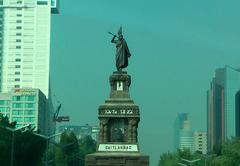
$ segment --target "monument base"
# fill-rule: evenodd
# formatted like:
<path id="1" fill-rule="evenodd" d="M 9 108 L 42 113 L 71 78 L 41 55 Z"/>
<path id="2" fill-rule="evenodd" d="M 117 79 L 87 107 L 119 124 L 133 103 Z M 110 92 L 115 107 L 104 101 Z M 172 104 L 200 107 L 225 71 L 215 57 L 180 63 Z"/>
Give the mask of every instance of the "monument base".
<path id="1" fill-rule="evenodd" d="M 115 152 L 95 152 L 97 153 L 90 154 L 85 157 L 85 166 L 149 166 L 149 156 L 143 155 L 142 155 L 139 153 L 134 153 L 128 152 L 130 153 L 123 152 L 125 153 Z"/>

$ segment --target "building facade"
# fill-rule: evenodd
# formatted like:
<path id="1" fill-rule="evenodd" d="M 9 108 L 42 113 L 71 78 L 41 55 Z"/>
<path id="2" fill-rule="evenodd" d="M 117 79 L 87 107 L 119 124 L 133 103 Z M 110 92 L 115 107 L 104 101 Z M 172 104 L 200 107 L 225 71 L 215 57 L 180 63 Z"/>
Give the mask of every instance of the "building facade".
<path id="1" fill-rule="evenodd" d="M 194 135 L 194 151 L 197 152 L 201 153 L 202 154 L 207 154 L 207 133 L 205 132 L 195 131 L 193 135 Z"/>
<path id="2" fill-rule="evenodd" d="M 193 133 L 190 128 L 190 123 L 188 119 L 188 114 L 186 113 L 179 113 L 176 119 L 175 118 L 174 129 L 174 142 L 175 148 L 173 149 L 177 150 L 178 149 L 183 150 L 187 149 L 191 151 L 192 152 L 194 151 L 193 138 Z"/>
<path id="3" fill-rule="evenodd" d="M 229 66 L 225 66 L 224 68 L 220 68 L 216 70 L 215 75 L 211 83 L 210 89 L 207 92 L 207 123 L 208 147 L 208 151 L 211 151 L 213 149 L 214 145 L 222 143 L 228 138 L 230 138 L 233 136 L 240 136 L 239 126 L 240 122 L 239 112 L 240 104 L 239 96 L 240 92 L 240 69 L 235 69 Z"/>
<path id="4" fill-rule="evenodd" d="M 51 99 L 50 80 L 49 76 L 50 70 L 50 40 L 51 18 L 51 13 L 58 13 L 58 0 L 0 0 L 0 72 L 0 93 L 6 93 L 11 92 L 12 88 L 20 89 L 19 88 L 25 89 L 28 88 L 39 89 L 45 95 L 48 100 L 47 114 L 48 114 L 46 119 L 49 120 L 45 126 L 53 127 L 49 131 L 50 133 L 54 132 L 54 123 L 51 123 L 53 114 L 53 108 Z"/>
<path id="5" fill-rule="evenodd" d="M 3 37 L 3 46 L 2 50 L 1 63 L 2 70 L 1 71 L 1 92 L 9 92 L 13 88 L 39 88 L 48 98 L 49 88 L 49 78 L 50 44 L 51 10 L 51 4 L 49 0 L 4 0 L 2 5 L 3 11 L 3 27 L 2 31 Z"/>
<path id="6" fill-rule="evenodd" d="M 47 107 L 47 100 L 44 94 L 38 89 L 29 88 L 31 89 L 12 89 L 12 91 L 7 93 L 0 93 L 0 113 L 1 113 L 8 116 L 11 123 L 12 122 L 17 121 L 17 128 L 23 125 L 30 124 L 34 127 L 35 127 L 35 130 L 39 130 L 42 133 L 46 134 L 47 132 L 46 119 L 47 121 L 47 111 L 46 113 Z"/>
<path id="7" fill-rule="evenodd" d="M 176 119 L 175 118 L 174 127 L 174 148 L 175 150 L 179 149 L 180 139 L 179 140 L 180 136 L 180 130 L 184 129 L 183 128 L 184 121 L 187 121 L 188 119 L 188 114 L 186 113 L 179 113 Z"/>
<path id="8" fill-rule="evenodd" d="M 193 137 L 193 133 L 190 128 L 190 124 L 188 120 L 185 120 L 183 123 L 183 127 L 181 130 L 180 128 L 179 144 L 179 149 L 182 150 L 190 150 L 192 153 L 194 150 Z"/>

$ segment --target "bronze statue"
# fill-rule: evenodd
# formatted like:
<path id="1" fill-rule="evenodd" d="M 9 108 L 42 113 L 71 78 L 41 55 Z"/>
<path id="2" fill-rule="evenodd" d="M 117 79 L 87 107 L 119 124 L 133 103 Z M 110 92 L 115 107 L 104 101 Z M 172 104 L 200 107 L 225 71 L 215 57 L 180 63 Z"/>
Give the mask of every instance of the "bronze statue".
<path id="1" fill-rule="evenodd" d="M 115 35 L 109 32 L 109 33 L 113 35 L 113 37 L 111 41 L 113 43 L 115 43 L 116 47 L 116 67 L 118 71 L 122 71 L 122 69 L 127 67 L 128 65 L 128 59 L 131 55 L 126 42 L 124 38 L 123 37 L 122 32 L 122 28 L 121 26 L 118 32 L 118 36 Z M 118 39 L 115 38 L 117 37 Z"/>

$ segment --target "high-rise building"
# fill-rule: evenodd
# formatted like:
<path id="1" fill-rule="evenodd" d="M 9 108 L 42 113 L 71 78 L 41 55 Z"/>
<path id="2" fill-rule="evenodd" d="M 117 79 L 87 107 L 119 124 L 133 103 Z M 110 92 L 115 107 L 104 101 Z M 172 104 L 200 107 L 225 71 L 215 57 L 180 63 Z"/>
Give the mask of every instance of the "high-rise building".
<path id="1" fill-rule="evenodd" d="M 208 147 L 208 151 L 212 150 L 214 145 L 224 142 L 227 138 L 231 138 L 233 136 L 240 136 L 239 126 L 240 124 L 240 102 L 239 98 L 240 90 L 240 69 L 235 69 L 229 66 L 225 66 L 224 68 L 220 68 L 216 70 L 215 76 L 212 81 L 210 88 L 207 92 L 207 123 Z"/>
<path id="2" fill-rule="evenodd" d="M 47 100 L 44 94 L 38 89 L 32 89 L 34 88 L 26 89 L 22 89 L 24 88 L 20 89 L 14 89 L 10 92 L 6 93 L 0 93 L 0 113 L 4 114 L 8 116 L 11 122 L 16 121 L 17 123 L 16 127 L 18 128 L 20 126 L 27 124 L 31 124 L 36 130 L 40 130 L 40 132 L 46 134 L 47 132 L 46 120 Z"/>
<path id="3" fill-rule="evenodd" d="M 187 149 L 193 152 L 194 149 L 193 144 L 193 133 L 190 128 L 190 124 L 188 120 L 188 114 L 186 113 L 179 113 L 175 121 L 174 128 L 174 140 L 175 150 L 180 149 L 182 150 Z"/>
<path id="4" fill-rule="evenodd" d="M 183 150 L 187 149 L 191 151 L 192 152 L 194 151 L 193 138 L 193 133 L 190 128 L 190 124 L 188 120 L 185 120 L 183 123 L 183 127 L 181 130 L 180 128 L 179 144 L 179 149 Z"/>
<path id="5" fill-rule="evenodd" d="M 193 135 L 194 135 L 194 150 L 195 152 L 199 152 L 203 154 L 207 154 L 207 133 L 205 132 L 195 131 Z"/>
<path id="6" fill-rule="evenodd" d="M 184 129 L 183 128 L 184 121 L 187 121 L 188 119 L 188 114 L 186 113 L 179 113 L 176 119 L 175 118 L 174 127 L 174 150 L 180 149 L 179 148 L 179 143 L 180 145 L 179 140 L 180 134 L 180 130 Z"/>
<path id="7" fill-rule="evenodd" d="M 53 110 L 51 99 L 49 79 L 50 57 L 50 39 L 51 17 L 51 13 L 58 13 L 58 0 L 0 0 L 0 72 L 0 93 L 8 93 L 14 88 L 18 89 L 21 88 L 36 88 L 41 90 L 48 100 L 47 114 L 45 118 L 47 122 L 46 126 L 52 127 L 53 123 L 49 122 L 52 120 Z M 53 131 L 53 129 L 49 129 L 49 133 Z"/>
<path id="8" fill-rule="evenodd" d="M 44 93 L 47 98 L 49 98 L 49 81 L 50 47 L 50 39 L 51 17 L 51 8 L 56 10 L 57 5 L 57 1 L 45 0 L 3 0 L 0 4 L 0 20 L 2 25 L 0 30 L 1 38 L 0 56 L 1 58 L 1 68 L 0 79 L 1 83 L 0 92 L 9 92 L 13 88 L 38 88 Z"/>

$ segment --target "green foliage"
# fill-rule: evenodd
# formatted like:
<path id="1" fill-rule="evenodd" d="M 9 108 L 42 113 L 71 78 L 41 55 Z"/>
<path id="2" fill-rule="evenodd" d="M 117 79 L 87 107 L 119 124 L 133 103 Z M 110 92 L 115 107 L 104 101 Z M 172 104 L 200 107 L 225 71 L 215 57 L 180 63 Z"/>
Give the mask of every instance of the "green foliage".
<path id="1" fill-rule="evenodd" d="M 208 165 L 217 166 L 239 166 L 240 164 L 240 138 L 231 138 L 233 139 L 227 141 L 226 143 L 217 145 L 214 146 L 212 154 L 204 155 L 200 153 L 192 153 L 188 150 L 180 150 L 179 149 L 177 153 L 165 153 L 160 156 L 159 165 L 160 166 L 173 166 L 177 165 L 178 162 L 188 165 L 189 163 L 182 160 L 183 159 L 192 160 L 197 159 L 201 159 L 201 160 L 191 164 L 193 165 L 191 166 L 205 166 L 205 164 L 208 166 Z"/>
<path id="2" fill-rule="evenodd" d="M 17 133 L 16 131 L 14 151 L 15 160 L 15 165 L 19 165 L 28 166 L 26 165 L 32 166 L 37 165 L 42 162 L 41 161 L 42 155 L 44 154 L 46 146 L 45 148 L 46 141 L 42 138 L 35 135 L 33 135 L 31 131 L 26 131 L 28 132 L 21 133 L 21 131 L 18 131 Z"/>
<path id="3" fill-rule="evenodd" d="M 222 145 L 221 151 L 221 155 L 217 155 L 212 161 L 211 164 L 218 166 L 223 166 L 228 165 L 235 166 L 239 166 L 240 162 L 240 139 L 238 138 L 232 138 L 232 139 L 227 141 L 226 143 Z"/>
<path id="4" fill-rule="evenodd" d="M 15 128 L 16 124 L 16 122 L 10 123 L 8 117 L 0 114 L 0 152 L 4 152 L 5 153 L 0 153 L 0 160 L 1 166 L 8 166 L 10 165 L 11 157 L 11 151 L 14 150 L 14 153 L 13 159 L 14 163 L 14 165 L 23 166 L 34 166 L 39 165 L 41 158 L 42 155 L 45 149 L 46 148 L 42 145 L 44 144 L 44 140 L 40 138 L 33 135 L 31 131 L 22 132 L 20 131 L 15 131 L 14 134 L 14 149 L 13 148 L 12 144 L 13 138 L 13 132 L 9 131 L 5 127 Z"/>
<path id="5" fill-rule="evenodd" d="M 69 135 L 67 132 L 63 132 L 61 136 L 59 146 L 61 148 L 57 148 L 56 150 L 56 154 L 55 159 L 56 157 L 55 165 L 60 166 L 79 166 L 79 161 L 78 157 L 79 153 L 79 146 L 78 141 L 74 133 L 72 131 Z"/>
<path id="6" fill-rule="evenodd" d="M 0 113 L 0 126 L 2 127 L 6 127 L 15 128 L 16 125 L 16 121 L 11 123 L 9 121 L 8 117 L 3 115 L 3 114 Z"/>
<path id="7" fill-rule="evenodd" d="M 81 165 L 84 166 L 84 160 L 86 155 L 89 154 L 94 153 L 96 150 L 96 144 L 95 140 L 93 140 L 91 136 L 86 136 L 84 137 L 79 140 L 80 146 L 80 157 Z"/>
<path id="8" fill-rule="evenodd" d="M 172 166 L 177 165 L 178 159 L 176 154 L 166 153 L 162 154 L 160 157 L 159 166 Z"/>
<path id="9" fill-rule="evenodd" d="M 177 163 L 180 163 L 188 165 L 189 163 L 181 159 L 192 160 L 201 159 L 201 160 L 196 162 L 191 165 L 196 166 L 203 166 L 204 164 L 204 156 L 202 154 L 196 153 L 191 153 L 189 149 L 185 149 L 183 150 L 178 150 L 177 153 L 165 153 L 160 156 L 159 166 L 174 166 L 179 164 Z"/>

